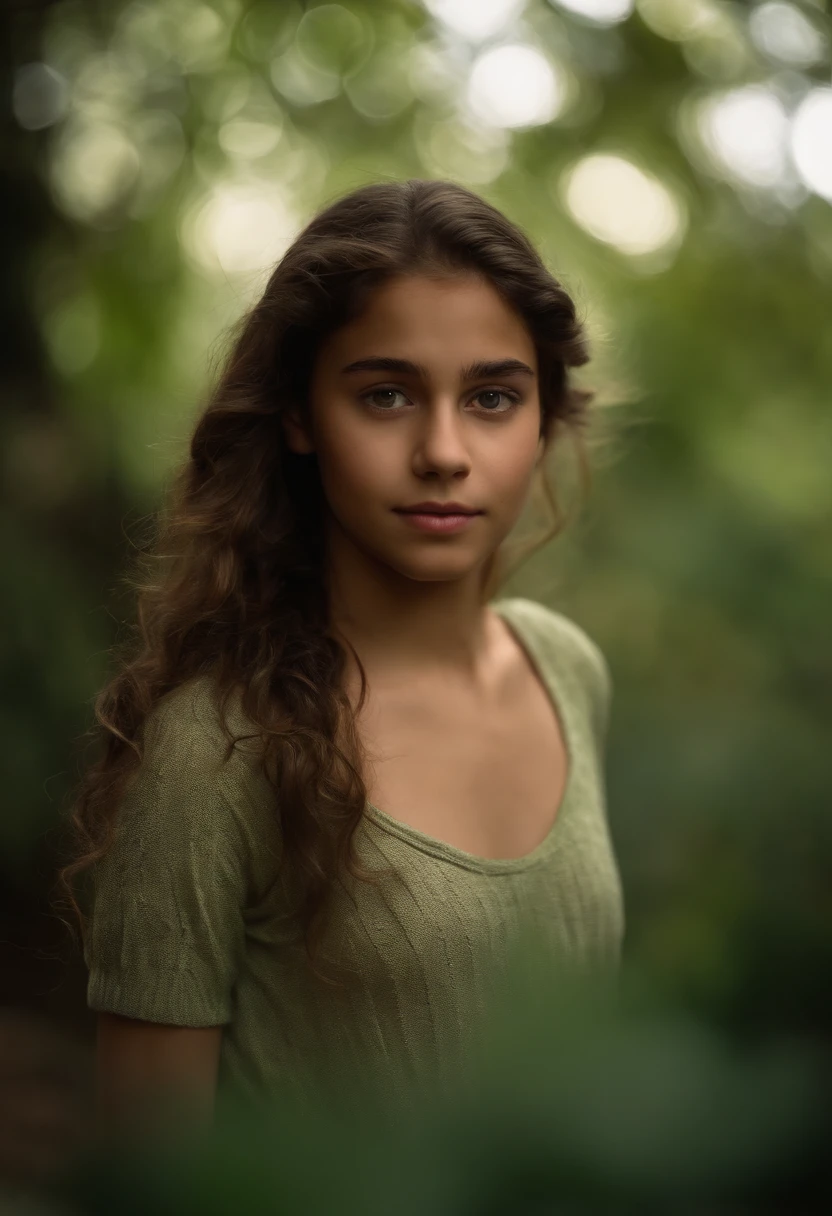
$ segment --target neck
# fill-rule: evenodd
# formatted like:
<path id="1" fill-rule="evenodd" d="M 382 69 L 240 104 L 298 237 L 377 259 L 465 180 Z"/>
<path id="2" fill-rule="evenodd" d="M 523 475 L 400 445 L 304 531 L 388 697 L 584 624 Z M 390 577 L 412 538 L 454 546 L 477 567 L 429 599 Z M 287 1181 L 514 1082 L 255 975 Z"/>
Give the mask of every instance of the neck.
<path id="1" fill-rule="evenodd" d="M 368 560 L 343 562 L 336 557 L 328 566 L 330 618 L 334 632 L 354 647 L 367 671 L 382 674 L 385 683 L 407 679 L 415 682 L 440 675 L 470 690 L 479 690 L 487 685 L 496 638 L 494 613 L 482 600 L 482 580 L 480 570 L 459 578 L 423 582 L 398 574 L 386 567 L 382 570 Z M 351 662 L 350 645 L 346 647 Z"/>

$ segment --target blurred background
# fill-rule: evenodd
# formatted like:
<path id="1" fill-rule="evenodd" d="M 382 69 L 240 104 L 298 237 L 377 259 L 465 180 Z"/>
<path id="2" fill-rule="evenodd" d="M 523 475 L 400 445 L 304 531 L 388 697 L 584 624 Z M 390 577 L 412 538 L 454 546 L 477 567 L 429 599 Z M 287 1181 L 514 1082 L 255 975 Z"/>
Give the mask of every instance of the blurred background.
<path id="1" fill-rule="evenodd" d="M 598 454 L 590 495 L 574 524 L 513 574 L 505 593 L 536 597 L 577 620 L 606 652 L 614 683 L 607 770 L 609 815 L 628 906 L 625 962 L 662 1004 L 732 1044 L 775 1042 L 810 1048 L 828 1069 L 832 998 L 832 401 L 832 24 L 823 4 L 809 0 L 398 0 L 331 3 L 228 0 L 7 0 L 0 17 L 5 102 L 0 239 L 2 258 L 0 685 L 4 808 L 0 822 L 0 1121 L 0 1174 L 18 1183 L 53 1171 L 82 1132 L 94 1035 L 83 965 L 50 905 L 68 792 L 78 776 L 77 736 L 90 724 L 92 700 L 108 673 L 107 650 L 132 610 L 118 579 L 205 396 L 227 327 L 260 293 L 272 266 L 315 210 L 346 191 L 382 177 L 449 177 L 480 192 L 527 231 L 575 299 L 588 330 L 593 360 L 577 377 L 625 424 L 612 458 Z"/>

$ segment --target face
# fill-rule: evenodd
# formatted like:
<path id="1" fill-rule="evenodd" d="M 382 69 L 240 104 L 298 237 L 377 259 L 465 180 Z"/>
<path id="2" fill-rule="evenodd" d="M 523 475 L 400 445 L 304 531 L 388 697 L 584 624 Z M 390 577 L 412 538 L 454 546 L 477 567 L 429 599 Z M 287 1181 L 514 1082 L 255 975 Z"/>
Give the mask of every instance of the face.
<path id="1" fill-rule="evenodd" d="M 358 551 L 375 564 L 410 580 L 433 581 L 474 577 L 515 525 L 527 500 L 536 463 L 543 453 L 536 349 L 521 317 L 506 305 L 491 285 L 474 277 L 448 279 L 402 276 L 377 288 L 361 316 L 331 335 L 318 351 L 310 387 L 311 436 L 296 421 L 283 418 L 290 449 L 316 453 L 326 501 L 330 543 Z M 427 500 L 459 502 L 480 511 L 461 532 L 422 532 L 397 510 Z M 476 368 L 477 363 L 509 363 L 522 366 Z"/>

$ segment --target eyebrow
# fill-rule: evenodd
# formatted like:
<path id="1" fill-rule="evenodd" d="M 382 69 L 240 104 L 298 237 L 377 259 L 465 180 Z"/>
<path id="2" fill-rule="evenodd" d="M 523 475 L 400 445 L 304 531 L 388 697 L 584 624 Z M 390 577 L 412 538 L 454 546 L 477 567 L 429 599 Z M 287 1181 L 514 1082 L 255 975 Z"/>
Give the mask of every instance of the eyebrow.
<path id="1" fill-rule="evenodd" d="M 384 371 L 421 377 L 427 380 L 428 372 L 424 366 L 405 359 L 382 356 L 371 356 L 350 363 L 341 369 L 342 374 L 349 374 L 367 371 Z M 536 374 L 531 367 L 518 359 L 508 358 L 498 360 L 476 361 L 460 370 L 463 380 L 469 380 L 515 374 L 520 374 L 534 378 Z"/>

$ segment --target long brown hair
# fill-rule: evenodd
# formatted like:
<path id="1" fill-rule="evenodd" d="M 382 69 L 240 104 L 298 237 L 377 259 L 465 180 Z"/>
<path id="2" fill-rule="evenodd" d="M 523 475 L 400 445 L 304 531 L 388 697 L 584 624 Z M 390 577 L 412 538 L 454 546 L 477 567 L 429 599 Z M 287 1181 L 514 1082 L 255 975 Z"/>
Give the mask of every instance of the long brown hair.
<path id="1" fill-rule="evenodd" d="M 351 846 L 367 800 L 361 744 L 354 719 L 366 696 L 366 674 L 356 653 L 362 692 L 355 712 L 341 686 L 347 654 L 330 631 L 325 586 L 322 492 L 315 456 L 294 454 L 287 446 L 280 418 L 287 409 L 307 420 L 307 389 L 317 349 L 324 338 L 357 315 L 374 287 L 399 274 L 477 274 L 487 280 L 524 319 L 538 353 L 542 433 L 547 454 L 555 437 L 568 432 L 577 442 L 582 484 L 590 479 L 584 436 L 592 393 L 569 384 L 568 369 L 588 362 L 585 336 L 572 299 L 519 228 L 481 197 L 452 181 L 415 179 L 367 184 L 319 211 L 277 264 L 261 297 L 237 323 L 215 387 L 192 432 L 188 456 L 174 474 L 154 523 L 151 542 L 138 552 L 124 581 L 136 597 L 137 619 L 126 642 L 113 647 L 114 674 L 94 700 L 95 722 L 81 739 L 98 743 L 101 755 L 86 769 L 70 801 L 71 861 L 59 871 L 58 884 L 86 935 L 87 919 L 74 896 L 72 879 L 100 858 L 110 845 L 120 795 L 142 760 L 142 724 L 163 696 L 192 677 L 208 675 L 222 719 L 230 696 L 240 691 L 243 711 L 262 739 L 264 770 L 273 786 L 283 848 L 282 861 L 299 881 L 298 914 L 312 972 L 331 985 L 314 961 L 332 888 L 342 863 L 357 879 L 379 881 L 355 859 Z M 550 514 L 549 526 L 529 544 L 503 545 L 483 571 L 482 598 L 486 603 L 519 561 L 559 532 L 565 520 L 541 462 L 536 475 Z"/>

